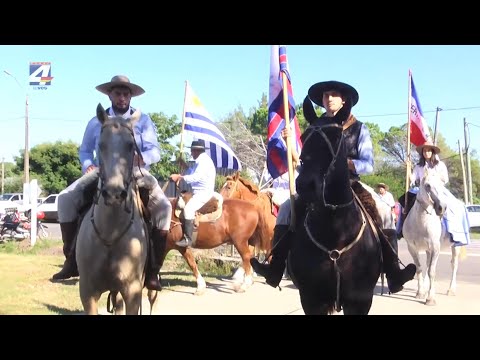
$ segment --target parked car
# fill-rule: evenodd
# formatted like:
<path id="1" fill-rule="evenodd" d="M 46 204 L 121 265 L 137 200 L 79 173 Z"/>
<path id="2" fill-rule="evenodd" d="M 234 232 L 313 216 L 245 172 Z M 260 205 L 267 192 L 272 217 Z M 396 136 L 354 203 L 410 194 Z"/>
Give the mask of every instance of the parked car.
<path id="1" fill-rule="evenodd" d="M 468 212 L 468 216 L 470 227 L 480 227 L 480 205 L 466 205 L 467 210 Z"/>
<path id="2" fill-rule="evenodd" d="M 23 194 L 21 193 L 7 193 L 0 195 L 0 214 L 5 214 L 5 209 L 8 208 L 15 208 L 20 209 L 18 210 L 22 212 L 24 211 L 23 204 Z"/>
<path id="3" fill-rule="evenodd" d="M 45 215 L 44 220 L 51 221 L 58 221 L 58 211 L 57 207 L 58 195 L 60 194 L 51 194 L 38 206 L 37 211 L 42 211 Z"/>

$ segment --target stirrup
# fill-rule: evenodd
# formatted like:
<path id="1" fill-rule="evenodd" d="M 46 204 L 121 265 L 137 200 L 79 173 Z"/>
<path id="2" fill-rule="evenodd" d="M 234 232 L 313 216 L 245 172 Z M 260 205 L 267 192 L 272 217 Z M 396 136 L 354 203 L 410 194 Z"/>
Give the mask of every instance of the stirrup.
<path id="1" fill-rule="evenodd" d="M 181 240 L 176 242 L 175 244 L 178 246 L 183 247 L 187 247 L 191 246 L 193 242 L 190 240 L 188 240 L 184 238 Z"/>

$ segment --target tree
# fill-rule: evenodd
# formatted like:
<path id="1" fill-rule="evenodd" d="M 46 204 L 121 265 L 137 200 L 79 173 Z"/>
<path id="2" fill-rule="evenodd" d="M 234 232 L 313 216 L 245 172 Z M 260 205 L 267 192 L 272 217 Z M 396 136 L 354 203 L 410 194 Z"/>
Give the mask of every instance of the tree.
<path id="1" fill-rule="evenodd" d="M 157 178 L 164 180 L 168 178 L 170 174 L 180 172 L 177 165 L 174 161 L 179 155 L 179 145 L 173 145 L 170 143 L 172 138 L 176 135 L 180 134 L 181 130 L 181 124 L 176 115 L 169 117 L 162 112 L 158 113 L 150 113 L 149 115 L 157 128 L 159 147 L 160 145 L 160 161 L 157 163 L 152 165 L 150 171 Z"/>
<path id="2" fill-rule="evenodd" d="M 36 178 L 45 194 L 58 193 L 64 189 L 81 176 L 81 166 L 78 157 L 78 145 L 72 142 L 64 142 L 58 141 L 54 143 L 44 143 L 31 148 L 29 160 L 30 168 L 30 179 Z M 15 158 L 16 165 L 18 173 L 23 173 L 24 159 L 22 150 L 19 157 Z"/>

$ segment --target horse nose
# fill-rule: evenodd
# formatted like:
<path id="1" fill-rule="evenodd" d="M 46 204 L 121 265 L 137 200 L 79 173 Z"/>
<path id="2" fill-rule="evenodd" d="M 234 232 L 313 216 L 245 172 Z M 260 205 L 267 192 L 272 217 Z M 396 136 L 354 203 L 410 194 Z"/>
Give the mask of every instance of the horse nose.
<path id="1" fill-rule="evenodd" d="M 118 188 L 114 189 L 103 189 L 102 192 L 102 196 L 107 200 L 119 202 L 125 200 L 127 196 L 127 190 L 124 188 Z"/>

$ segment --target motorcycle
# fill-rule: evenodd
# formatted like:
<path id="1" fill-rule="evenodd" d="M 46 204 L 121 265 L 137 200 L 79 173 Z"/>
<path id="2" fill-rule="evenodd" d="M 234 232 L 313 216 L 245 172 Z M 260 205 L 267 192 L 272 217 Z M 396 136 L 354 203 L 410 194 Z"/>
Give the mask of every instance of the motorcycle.
<path id="1" fill-rule="evenodd" d="M 30 237 L 31 223 L 31 217 L 30 219 L 31 210 L 27 211 L 23 217 L 16 209 L 5 209 L 6 213 L 2 221 L 0 228 L 0 239 L 3 240 L 9 239 L 22 240 Z M 40 210 L 37 214 L 37 235 L 40 240 L 48 237 L 48 233 L 47 226 L 42 221 L 46 215 Z"/>

